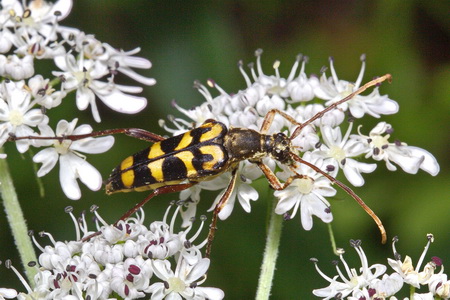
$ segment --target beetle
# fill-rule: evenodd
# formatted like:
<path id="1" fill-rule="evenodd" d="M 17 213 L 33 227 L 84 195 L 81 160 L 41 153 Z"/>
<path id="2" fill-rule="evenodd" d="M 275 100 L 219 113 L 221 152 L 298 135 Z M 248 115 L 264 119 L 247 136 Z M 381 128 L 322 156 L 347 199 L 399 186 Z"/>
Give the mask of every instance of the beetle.
<path id="1" fill-rule="evenodd" d="M 303 176 L 295 172 L 296 163 L 305 164 L 341 188 L 357 201 L 374 220 L 379 228 L 382 236 L 382 243 L 386 243 L 386 232 L 380 220 L 375 214 L 350 188 L 316 166 L 304 160 L 295 153 L 291 141 L 299 135 L 302 129 L 335 108 L 371 87 L 391 78 L 390 73 L 369 82 L 339 101 L 329 106 L 303 123 L 298 122 L 286 113 L 276 109 L 272 109 L 266 114 L 259 132 L 248 128 L 241 128 L 227 127 L 222 123 L 211 119 L 207 120 L 201 125 L 182 134 L 167 138 L 158 135 L 138 128 L 121 128 L 94 132 L 82 135 L 71 135 L 60 137 L 12 137 L 12 141 L 26 138 L 35 139 L 79 140 L 84 138 L 102 136 L 120 133 L 153 143 L 151 146 L 124 159 L 112 172 L 105 184 L 106 193 L 111 194 L 119 192 L 142 191 L 151 190 L 150 194 L 121 217 L 118 221 L 127 219 L 156 195 L 182 191 L 202 181 L 210 180 L 226 172 L 231 172 L 231 179 L 224 193 L 214 209 L 205 256 L 210 257 L 212 243 L 216 229 L 218 215 L 229 199 L 236 183 L 239 162 L 246 160 L 257 165 L 266 177 L 271 187 L 276 190 L 282 190 L 289 186 L 294 180 Z M 269 157 L 289 167 L 294 174 L 282 184 L 271 169 L 262 162 L 264 157 Z M 297 126 L 290 137 L 280 132 L 272 134 L 267 133 L 277 113 L 293 125 Z M 88 239 L 100 233 L 98 232 L 84 239 Z"/>

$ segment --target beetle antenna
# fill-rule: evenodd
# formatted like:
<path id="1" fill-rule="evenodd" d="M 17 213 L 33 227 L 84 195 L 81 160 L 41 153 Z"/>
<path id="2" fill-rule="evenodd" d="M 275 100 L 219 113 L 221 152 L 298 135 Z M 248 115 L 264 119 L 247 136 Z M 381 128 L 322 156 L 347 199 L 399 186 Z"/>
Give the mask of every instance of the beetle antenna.
<path id="1" fill-rule="evenodd" d="M 304 160 L 294 153 L 290 152 L 290 156 L 296 161 L 303 164 L 307 165 L 315 171 L 321 174 L 327 178 L 332 183 L 337 185 L 354 199 L 373 219 L 377 225 L 380 231 L 382 238 L 381 242 L 384 244 L 386 243 L 387 239 L 386 231 L 381 221 L 378 217 L 372 210 L 371 208 L 367 206 L 361 198 L 350 188 L 332 176 L 328 174 L 313 164 L 309 162 Z"/>
<path id="2" fill-rule="evenodd" d="M 316 120 L 321 118 L 324 114 L 336 108 L 341 104 L 348 101 L 357 95 L 363 92 L 370 87 L 377 85 L 381 83 L 386 80 L 391 83 L 393 77 L 389 74 L 385 75 L 377 78 L 365 84 L 355 91 L 344 98 L 322 110 L 296 128 L 290 138 L 291 141 L 296 138 L 300 133 L 302 129 Z"/>

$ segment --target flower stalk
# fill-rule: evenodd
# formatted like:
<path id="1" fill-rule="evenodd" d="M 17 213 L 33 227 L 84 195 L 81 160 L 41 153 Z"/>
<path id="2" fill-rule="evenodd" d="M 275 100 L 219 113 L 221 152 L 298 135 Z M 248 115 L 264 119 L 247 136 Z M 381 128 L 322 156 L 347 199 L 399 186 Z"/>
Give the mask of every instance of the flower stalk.
<path id="1" fill-rule="evenodd" d="M 269 224 L 267 233 L 266 242 L 261 269 L 256 296 L 256 300 L 262 300 L 269 299 L 276 265 L 278 255 L 281 236 L 282 228 L 283 216 L 277 214 L 273 208 L 277 202 L 277 198 L 273 197 L 272 196 L 271 207 L 268 211 L 270 212 Z"/>
<path id="2" fill-rule="evenodd" d="M 30 261 L 37 261 L 36 256 L 32 242 L 28 234 L 27 226 L 13 183 L 8 164 L 6 159 L 0 159 L 0 192 L 9 225 L 23 265 L 25 268 Z M 26 272 L 28 280 L 32 285 L 34 281 L 33 278 L 37 271 L 33 268 L 26 268 Z M 4 153 L 2 149 L 0 149 L 0 153 Z"/>

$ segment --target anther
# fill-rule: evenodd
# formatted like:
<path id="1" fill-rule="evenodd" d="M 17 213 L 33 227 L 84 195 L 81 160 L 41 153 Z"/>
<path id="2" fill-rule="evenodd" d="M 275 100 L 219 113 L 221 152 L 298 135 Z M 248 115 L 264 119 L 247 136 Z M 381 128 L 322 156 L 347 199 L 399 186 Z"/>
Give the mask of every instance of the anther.
<path id="1" fill-rule="evenodd" d="M 345 254 L 345 250 L 342 248 L 338 248 L 337 247 L 336 252 L 338 255 L 341 255 Z"/>
<path id="2" fill-rule="evenodd" d="M 322 144 L 320 141 L 316 143 L 314 147 L 317 149 L 321 147 L 322 145 Z"/>
<path id="3" fill-rule="evenodd" d="M 361 54 L 360 59 L 363 63 L 364 62 L 366 61 L 366 54 Z"/>
<path id="4" fill-rule="evenodd" d="M 56 17 L 60 17 L 62 15 L 61 11 L 55 11 L 54 14 Z"/>
<path id="5" fill-rule="evenodd" d="M 10 269 L 12 264 L 11 260 L 10 259 L 6 259 L 8 260 L 5 260 L 4 264 L 7 269 Z"/>
<path id="6" fill-rule="evenodd" d="M 382 145 L 381 149 L 383 149 L 383 150 L 388 148 L 389 145 L 387 144 L 383 145 Z"/>
<path id="7" fill-rule="evenodd" d="M 30 9 L 26 9 L 24 12 L 22 17 L 25 18 L 29 18 L 31 15 L 31 10 Z"/>
<path id="8" fill-rule="evenodd" d="M 90 212 L 92 213 L 96 211 L 99 207 L 100 206 L 98 206 L 94 204 L 94 206 L 93 204 L 90 208 Z"/>
<path id="9" fill-rule="evenodd" d="M 355 240 L 351 239 L 350 242 L 350 246 L 355 248 L 360 246 L 361 244 L 361 240 Z"/>
<path id="10" fill-rule="evenodd" d="M 380 154 L 380 149 L 377 147 L 376 146 L 373 150 L 373 154 L 376 156 Z"/>
<path id="11" fill-rule="evenodd" d="M 402 144 L 403 143 L 399 140 L 395 140 L 394 143 L 396 146 L 401 146 Z"/>
<path id="12" fill-rule="evenodd" d="M 385 134 L 392 134 L 394 131 L 395 130 L 391 127 L 390 127 L 386 129 Z"/>
<path id="13" fill-rule="evenodd" d="M 326 167 L 326 171 L 329 172 L 331 172 L 335 170 L 335 166 L 331 165 L 327 165 Z"/>
<path id="14" fill-rule="evenodd" d="M 165 289 L 169 289 L 169 283 L 167 281 L 163 281 L 163 282 Z"/>
<path id="15" fill-rule="evenodd" d="M 255 56 L 257 57 L 262 55 L 263 51 L 264 50 L 260 48 L 255 51 Z"/>
<path id="16" fill-rule="evenodd" d="M 215 81 L 212 79 L 208 79 L 207 81 L 207 85 L 212 88 L 216 87 L 215 86 Z"/>
<path id="17" fill-rule="evenodd" d="M 242 174 L 240 174 L 240 178 L 242 182 L 247 182 L 247 180 L 246 176 L 245 176 Z"/>
<path id="18" fill-rule="evenodd" d="M 192 245 L 190 241 L 188 240 L 187 239 L 184 243 L 184 248 L 188 249 L 192 247 Z"/>
<path id="19" fill-rule="evenodd" d="M 73 206 L 66 206 L 64 210 L 65 213 L 69 213 L 73 212 Z"/>
<path id="20" fill-rule="evenodd" d="M 317 263 L 318 261 L 318 259 L 316 258 L 310 258 L 310 261 L 314 263 Z"/>
<path id="21" fill-rule="evenodd" d="M 433 256 L 431 259 L 434 264 L 439 267 L 440 266 L 442 266 L 442 259 L 438 258 L 440 257 Z"/>
<path id="22" fill-rule="evenodd" d="M 341 162 L 342 166 L 344 166 L 346 163 L 346 158 L 342 159 Z"/>
<path id="23" fill-rule="evenodd" d="M 322 66 L 320 70 L 321 75 L 322 74 L 326 72 L 328 68 L 327 66 Z"/>

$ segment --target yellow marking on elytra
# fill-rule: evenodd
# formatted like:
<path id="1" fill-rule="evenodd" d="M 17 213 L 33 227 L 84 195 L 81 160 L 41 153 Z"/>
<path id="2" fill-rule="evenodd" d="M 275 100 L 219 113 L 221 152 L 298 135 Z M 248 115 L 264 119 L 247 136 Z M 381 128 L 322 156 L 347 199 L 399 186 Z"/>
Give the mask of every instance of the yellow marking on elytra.
<path id="1" fill-rule="evenodd" d="M 191 151 L 181 151 L 183 152 L 176 153 L 174 156 L 178 158 L 183 162 L 186 167 L 187 171 L 187 177 L 195 176 L 197 175 L 197 171 L 194 166 L 193 167 L 192 161 L 194 158 L 194 156 Z"/>
<path id="2" fill-rule="evenodd" d="M 154 179 L 159 182 L 163 182 L 164 180 L 164 176 L 162 168 L 163 162 L 166 159 L 159 159 L 149 163 L 147 166 L 149 169 Z"/>
<path id="3" fill-rule="evenodd" d="M 208 141 L 213 139 L 220 135 L 220 134 L 223 130 L 222 126 L 219 124 L 215 123 L 208 123 L 201 126 L 206 128 L 210 126 L 211 130 L 201 135 L 199 141 L 202 142 Z"/>
<path id="4" fill-rule="evenodd" d="M 124 186 L 128 188 L 132 186 L 135 178 L 134 170 L 130 169 L 126 171 L 121 173 L 121 180 Z M 134 160 L 133 156 L 128 157 L 122 161 L 120 168 L 121 170 L 125 170 L 129 168 L 133 165 Z"/>
<path id="5" fill-rule="evenodd" d="M 154 143 L 150 148 L 149 155 L 148 153 L 148 158 L 151 159 L 158 157 L 159 157 L 165 154 L 162 150 L 161 147 L 161 143 L 157 142 L 158 143 Z"/>
<path id="6" fill-rule="evenodd" d="M 224 158 L 224 153 L 221 147 L 217 145 L 206 145 L 200 147 L 200 150 L 202 154 L 209 154 L 213 157 L 212 160 L 203 163 L 203 169 L 206 170 L 210 170 L 214 168 L 215 164 L 223 160 Z"/>
<path id="7" fill-rule="evenodd" d="M 184 133 L 182 138 L 178 145 L 177 146 L 174 150 L 181 150 L 191 145 L 193 138 L 190 134 L 190 132 L 185 132 L 187 133 Z"/>

